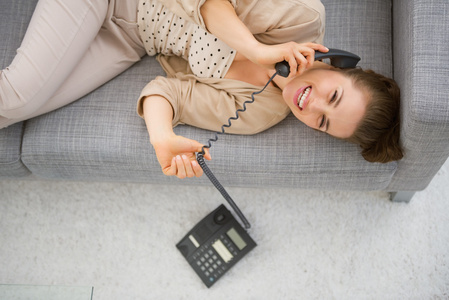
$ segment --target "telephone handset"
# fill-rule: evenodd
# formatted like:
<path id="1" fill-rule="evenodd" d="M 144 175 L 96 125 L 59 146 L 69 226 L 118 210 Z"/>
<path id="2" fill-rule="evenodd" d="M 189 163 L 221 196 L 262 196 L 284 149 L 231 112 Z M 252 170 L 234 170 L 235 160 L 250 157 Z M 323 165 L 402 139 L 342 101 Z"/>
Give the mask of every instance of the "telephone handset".
<path id="1" fill-rule="evenodd" d="M 245 229 L 250 229 L 250 224 L 221 184 L 208 167 L 204 160 L 205 148 L 211 148 L 211 143 L 218 140 L 218 134 L 225 134 L 225 128 L 231 127 L 231 121 L 239 119 L 239 112 L 246 112 L 246 105 L 255 102 L 254 95 L 262 93 L 276 75 L 288 77 L 290 68 L 287 62 L 284 61 L 276 64 L 276 72 L 261 90 L 252 93 L 251 100 L 243 102 L 243 109 L 238 109 L 234 117 L 228 118 L 228 124 L 224 124 L 221 128 L 221 132 L 215 132 L 215 138 L 208 140 L 208 145 L 203 147 L 202 151 L 197 154 L 197 160 L 204 172 L 213 184 L 228 202 L 244 224 L 245 230 L 241 226 L 228 210 L 222 205 L 212 212 L 196 225 L 177 245 L 178 249 L 205 284 L 210 287 L 219 279 L 237 262 L 250 251 L 257 246 Z M 355 67 L 360 59 L 360 57 L 352 53 L 336 49 L 330 49 L 328 53 L 315 52 L 315 60 L 330 58 L 332 66 L 342 68 Z"/>
<path id="2" fill-rule="evenodd" d="M 320 60 L 329 58 L 332 65 L 339 68 L 354 68 L 360 60 L 359 56 L 350 52 L 338 49 L 333 49 L 331 47 L 327 53 L 319 52 L 318 50 L 315 54 L 315 60 Z M 275 67 L 276 70 L 279 75 L 287 78 L 290 72 L 290 67 L 287 61 L 283 61 L 276 64 Z"/>

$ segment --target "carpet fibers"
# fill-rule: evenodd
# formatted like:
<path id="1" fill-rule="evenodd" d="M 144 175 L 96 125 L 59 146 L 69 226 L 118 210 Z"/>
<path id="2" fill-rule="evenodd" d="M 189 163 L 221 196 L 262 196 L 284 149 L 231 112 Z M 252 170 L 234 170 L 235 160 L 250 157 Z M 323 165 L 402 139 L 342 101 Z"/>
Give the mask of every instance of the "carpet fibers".
<path id="1" fill-rule="evenodd" d="M 386 192 L 332 192 L 289 189 L 261 189 L 227 188 L 228 192 L 238 204 L 252 225 L 249 233 L 259 245 L 233 268 L 210 289 L 206 288 L 175 247 L 176 243 L 200 220 L 224 201 L 214 187 L 162 186 L 142 184 L 92 183 L 33 181 L 0 181 L 0 284 L 62 285 L 67 286 L 94 286 L 93 299 L 374 299 L 449 299 L 449 160 L 441 169 L 427 189 L 417 193 L 409 204 L 390 202 Z"/>

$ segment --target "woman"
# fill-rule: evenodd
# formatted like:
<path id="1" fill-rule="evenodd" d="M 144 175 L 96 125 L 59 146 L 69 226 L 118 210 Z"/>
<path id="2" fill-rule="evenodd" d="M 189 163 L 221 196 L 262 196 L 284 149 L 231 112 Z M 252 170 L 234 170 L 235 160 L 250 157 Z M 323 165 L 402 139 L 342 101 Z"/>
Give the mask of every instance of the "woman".
<path id="1" fill-rule="evenodd" d="M 256 102 L 248 106 L 248 112 L 240 113 L 240 118 L 232 123 L 231 127 L 225 132 L 244 134 L 252 134 L 270 127 L 284 118 L 290 111 L 301 121 L 310 127 L 361 146 L 363 156 L 367 161 L 384 163 L 401 159 L 403 155 L 399 142 L 399 89 L 394 81 L 376 73 L 359 69 L 335 69 L 316 61 L 312 66 L 298 76 L 291 78 L 274 77 L 274 82 L 282 91 L 281 97 L 275 97 L 275 87 L 269 87 L 264 98 L 257 94 Z M 201 176 L 202 172 L 195 159 L 195 152 L 200 152 L 203 145 L 197 142 L 174 134 L 173 127 L 179 124 L 186 123 L 197 127 L 219 131 L 222 124 L 228 124 L 227 118 L 235 115 L 235 111 L 241 107 L 246 98 L 241 96 L 238 91 L 231 97 L 211 93 L 211 87 L 195 83 L 195 88 L 191 85 L 194 81 L 184 80 L 175 80 L 159 77 L 143 90 L 138 112 L 145 118 L 152 143 L 164 173 L 169 176 L 177 175 L 179 178 Z M 265 72 L 267 77 L 274 74 L 275 70 L 267 69 Z M 181 96 L 183 90 L 192 90 L 188 95 Z M 206 149 L 206 159 L 212 159 Z M 204 102 L 196 101 L 202 98 Z"/>
<path id="2" fill-rule="evenodd" d="M 201 176 L 202 172 L 196 163 L 193 153 L 203 147 L 198 142 L 179 137 L 173 137 L 171 129 L 178 122 L 212 129 L 232 115 L 238 105 L 268 80 L 275 63 L 284 60 L 290 64 L 290 75 L 288 79 L 275 78 L 275 86 L 270 86 L 251 109 L 252 113 L 232 126 L 231 132 L 255 133 L 274 125 L 287 116 L 292 104 L 282 100 L 281 88 L 288 95 L 289 82 L 295 82 L 296 75 L 311 74 L 306 72 L 332 72 L 313 62 L 315 50 L 326 52 L 326 48 L 321 45 L 324 33 L 324 9 L 318 0 L 288 1 L 241 1 L 213 0 L 187 1 L 106 0 L 60 1 L 40 0 L 18 54 L 10 66 L 0 74 L 0 127 L 33 117 L 60 107 L 81 97 L 115 76 L 136 62 L 146 53 L 150 55 L 165 54 L 159 59 L 170 78 L 157 78 L 142 91 L 138 109 L 147 122 L 151 140 L 165 174 L 182 177 Z M 204 100 L 208 94 L 213 101 L 208 102 L 228 107 L 217 115 L 211 126 L 188 111 L 195 111 L 195 105 L 205 106 L 206 101 L 192 102 L 199 94 Z M 324 114 L 321 121 L 330 134 L 338 129 L 338 119 Z M 364 105 L 360 105 L 357 118 L 341 137 L 348 138 L 365 113 L 367 100 Z M 302 104 L 303 113 L 309 111 L 316 102 L 308 100 Z M 318 90 L 312 86 L 311 95 L 315 95 Z M 262 114 L 268 118 L 260 122 Z M 240 130 L 248 126 L 251 130 Z M 345 82 L 347 88 L 352 83 Z M 343 104 L 349 101 L 338 101 Z"/>

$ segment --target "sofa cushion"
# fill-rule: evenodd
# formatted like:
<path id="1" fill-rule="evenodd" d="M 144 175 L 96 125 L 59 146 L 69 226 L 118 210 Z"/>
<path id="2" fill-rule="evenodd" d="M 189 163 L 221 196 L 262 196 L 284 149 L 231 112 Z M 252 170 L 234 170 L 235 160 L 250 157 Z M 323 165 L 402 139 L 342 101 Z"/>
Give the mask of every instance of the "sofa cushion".
<path id="1" fill-rule="evenodd" d="M 14 57 L 17 49 L 20 45 L 27 28 L 30 19 L 35 7 L 37 0 L 24 0 L 12 1 L 0 0 L 0 34 L 1 38 L 0 47 L 0 69 L 6 68 L 10 64 Z M 23 129 L 23 123 L 19 123 L 11 126 L 5 129 L 0 129 L 0 178 L 14 178 L 26 176 L 30 174 L 29 170 L 25 167 L 21 160 L 21 149 Z"/>
<path id="2" fill-rule="evenodd" d="M 33 173 L 38 176 L 53 179 L 69 179 L 122 180 L 133 180 L 147 177 L 146 170 L 155 168 L 157 162 L 151 152 L 151 147 L 144 122 L 136 113 L 137 100 L 143 87 L 158 74 L 164 74 L 163 70 L 154 58 L 147 57 L 117 77 L 83 98 L 55 111 L 27 121 L 24 137 L 23 150 L 23 160 Z"/>
<path id="3" fill-rule="evenodd" d="M 23 147 L 23 161 L 36 176 L 51 179 L 146 182 L 157 183 L 181 183 L 175 178 L 163 176 L 149 140 L 144 121 L 136 115 L 136 101 L 141 89 L 153 76 L 162 72 L 154 58 L 146 57 L 126 72 L 82 99 L 51 113 L 29 120 L 26 125 Z M 212 152 L 214 160 L 208 165 L 224 184 L 239 186 L 285 186 L 292 187 L 338 189 L 382 189 L 388 184 L 395 170 L 396 164 L 373 164 L 365 162 L 358 153 L 358 147 L 311 130 L 296 120 L 290 119 L 265 132 L 254 136 L 221 135 L 219 141 L 213 145 Z M 177 126 L 174 132 L 204 143 L 213 136 L 212 132 L 187 126 Z M 198 180 L 182 181 L 182 183 L 209 184 L 208 179 L 204 177 Z"/>
<path id="4" fill-rule="evenodd" d="M 364 68 L 369 68 L 386 76 L 393 77 L 392 66 L 392 1 L 390 0 L 366 0 L 362 1 L 342 0 L 337 1 L 331 0 L 321 0 L 326 9 L 326 30 L 324 44 L 329 47 L 338 48 L 346 50 L 358 54 L 361 58 L 359 65 Z"/>

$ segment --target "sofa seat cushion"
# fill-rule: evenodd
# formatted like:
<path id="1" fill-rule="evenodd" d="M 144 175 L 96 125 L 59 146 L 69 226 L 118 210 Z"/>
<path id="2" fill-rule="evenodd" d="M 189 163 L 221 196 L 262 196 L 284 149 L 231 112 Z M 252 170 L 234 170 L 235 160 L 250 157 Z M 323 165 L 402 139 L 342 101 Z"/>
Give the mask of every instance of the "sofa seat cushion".
<path id="1" fill-rule="evenodd" d="M 39 177 L 55 179 L 94 180 L 126 180 L 133 181 L 138 178 L 145 179 L 147 170 L 155 167 L 157 162 L 151 151 L 148 135 L 144 121 L 137 115 L 136 108 L 137 100 L 143 87 L 157 75 L 165 74 L 155 58 L 149 57 L 145 58 L 117 77 L 81 99 L 50 113 L 28 120 L 25 128 L 23 148 L 23 160 L 33 173 Z"/>
<path id="2" fill-rule="evenodd" d="M 136 115 L 136 101 L 143 86 L 162 71 L 154 58 L 147 57 L 118 77 L 82 99 L 53 112 L 33 119 L 27 122 L 24 138 L 23 151 L 23 160 L 29 169 L 37 176 L 50 179 L 145 182 L 158 183 L 177 183 L 210 184 L 207 178 L 183 181 L 163 175 L 151 145 L 144 121 Z M 396 164 L 372 164 L 365 162 L 358 152 L 357 147 L 309 129 L 290 115 L 285 121 L 263 133 L 251 136 L 221 135 L 219 141 L 213 144 L 212 153 L 214 160 L 208 164 L 223 184 L 238 186 L 282 186 L 299 188 L 319 188 L 324 186 L 328 189 L 382 189 L 388 184 L 396 168 Z M 205 143 L 213 136 L 212 132 L 187 126 L 179 126 L 175 128 L 176 133 Z"/>

